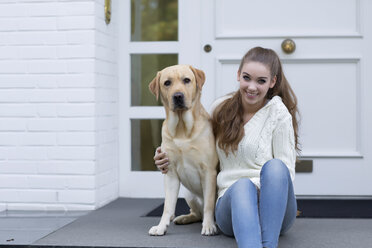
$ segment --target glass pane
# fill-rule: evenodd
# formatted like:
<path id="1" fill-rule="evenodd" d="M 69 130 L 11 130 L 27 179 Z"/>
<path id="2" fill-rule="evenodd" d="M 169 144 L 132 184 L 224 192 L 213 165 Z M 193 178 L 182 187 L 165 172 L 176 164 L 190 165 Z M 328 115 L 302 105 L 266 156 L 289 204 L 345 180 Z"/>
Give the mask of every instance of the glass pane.
<path id="1" fill-rule="evenodd" d="M 178 0 L 131 0 L 131 41 L 178 41 Z"/>
<path id="2" fill-rule="evenodd" d="M 156 148 L 160 146 L 161 142 L 161 129 L 164 119 L 132 119 L 131 122 L 131 138 L 132 144 L 131 148 L 132 152 L 132 171 L 153 171 L 157 170 L 153 159 Z"/>
<path id="3" fill-rule="evenodd" d="M 161 106 L 160 96 L 158 102 L 155 96 L 151 93 L 148 86 L 152 79 L 156 76 L 157 72 L 168 66 L 178 64 L 178 54 L 132 54 L 131 57 L 131 106 Z"/>

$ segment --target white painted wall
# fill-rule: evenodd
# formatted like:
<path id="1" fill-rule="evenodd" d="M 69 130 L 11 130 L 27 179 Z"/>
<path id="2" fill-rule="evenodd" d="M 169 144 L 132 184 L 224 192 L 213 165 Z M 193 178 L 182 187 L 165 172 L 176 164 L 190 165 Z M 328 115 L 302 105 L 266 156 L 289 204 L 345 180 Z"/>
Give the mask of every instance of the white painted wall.
<path id="1" fill-rule="evenodd" d="M 0 210 L 85 210 L 97 208 L 118 197 L 118 87 L 116 47 L 117 47 L 115 7 L 113 9 L 111 25 L 105 26 L 103 9 L 104 0 L 66 1 L 2 0 L 0 4 Z"/>

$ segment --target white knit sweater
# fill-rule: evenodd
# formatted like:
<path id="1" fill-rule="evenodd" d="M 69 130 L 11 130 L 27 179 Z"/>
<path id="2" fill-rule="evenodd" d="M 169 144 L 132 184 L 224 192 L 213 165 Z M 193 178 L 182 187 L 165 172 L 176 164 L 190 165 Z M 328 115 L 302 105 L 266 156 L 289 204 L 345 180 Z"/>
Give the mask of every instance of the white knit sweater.
<path id="1" fill-rule="evenodd" d="M 264 164 L 271 159 L 275 158 L 281 160 L 285 163 L 289 170 L 293 182 L 295 175 L 295 166 L 296 156 L 294 131 L 292 123 L 292 118 L 286 107 L 279 96 L 275 96 L 263 107 L 255 113 L 255 114 L 244 126 L 245 135 L 240 142 L 235 153 L 229 152 L 227 157 L 223 150 L 221 150 L 216 141 L 216 147 L 220 163 L 220 172 L 217 177 L 218 197 L 221 197 L 229 187 L 241 178 L 248 178 L 260 189 L 260 172 Z M 232 96 L 231 94 L 216 100 L 212 105 L 212 111 L 226 99 Z"/>

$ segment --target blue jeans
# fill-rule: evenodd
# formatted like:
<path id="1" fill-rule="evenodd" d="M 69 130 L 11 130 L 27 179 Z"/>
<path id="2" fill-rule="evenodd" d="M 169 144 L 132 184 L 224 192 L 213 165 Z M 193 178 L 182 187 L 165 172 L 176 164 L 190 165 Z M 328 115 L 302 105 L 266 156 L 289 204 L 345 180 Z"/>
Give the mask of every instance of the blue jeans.
<path id="1" fill-rule="evenodd" d="M 260 180 L 261 188 L 259 194 L 255 185 L 247 178 L 240 179 L 227 189 L 224 195 L 218 200 L 215 212 L 217 225 L 223 233 L 229 236 L 234 236 L 239 248 L 244 247 L 260 248 L 265 247 L 273 248 L 278 246 L 279 235 L 287 231 L 293 224 L 296 217 L 297 210 L 297 206 L 292 183 L 288 169 L 282 161 L 277 159 L 272 159 L 264 164 L 260 174 Z"/>

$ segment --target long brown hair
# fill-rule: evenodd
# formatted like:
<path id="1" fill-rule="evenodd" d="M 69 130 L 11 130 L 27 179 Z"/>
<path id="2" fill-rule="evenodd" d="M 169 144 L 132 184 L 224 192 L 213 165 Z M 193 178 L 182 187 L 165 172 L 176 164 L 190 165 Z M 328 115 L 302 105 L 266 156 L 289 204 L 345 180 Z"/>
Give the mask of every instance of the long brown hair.
<path id="1" fill-rule="evenodd" d="M 295 149 L 299 154 L 300 150 L 298 139 L 298 124 L 297 115 L 299 115 L 297 104 L 297 99 L 284 74 L 282 69 L 282 65 L 278 56 L 272 49 L 267 49 L 260 47 L 255 47 L 247 52 L 242 59 L 239 68 L 239 73 L 240 73 L 244 64 L 250 62 L 259 62 L 265 65 L 270 70 L 272 79 L 276 76 L 277 78 L 275 86 L 268 91 L 266 95 L 267 99 L 271 99 L 275 96 L 280 96 L 284 104 L 287 108 L 292 117 L 292 122 L 294 130 L 295 142 Z M 244 123 L 243 114 L 244 114 L 240 92 L 238 89 L 231 98 L 227 99 L 218 106 L 214 111 L 212 117 L 213 132 L 220 148 L 228 155 L 229 151 L 236 152 L 239 143 L 244 135 Z"/>

